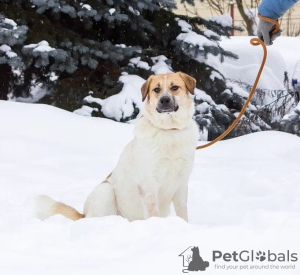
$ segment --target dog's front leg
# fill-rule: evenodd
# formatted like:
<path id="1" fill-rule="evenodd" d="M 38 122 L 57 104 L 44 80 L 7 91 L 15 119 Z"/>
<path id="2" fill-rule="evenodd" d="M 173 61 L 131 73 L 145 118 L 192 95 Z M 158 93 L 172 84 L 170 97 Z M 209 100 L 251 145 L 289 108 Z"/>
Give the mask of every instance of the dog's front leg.
<path id="1" fill-rule="evenodd" d="M 158 216 L 159 214 L 158 194 L 157 193 L 154 189 L 155 188 L 147 188 L 146 186 L 138 185 L 138 188 L 139 192 L 143 207 L 144 213 L 144 218 L 146 219 L 150 217 Z"/>
<path id="2" fill-rule="evenodd" d="M 188 222 L 187 203 L 188 189 L 188 185 L 186 184 L 182 184 L 175 194 L 173 200 L 174 207 L 176 212 L 176 215 L 182 218 Z"/>

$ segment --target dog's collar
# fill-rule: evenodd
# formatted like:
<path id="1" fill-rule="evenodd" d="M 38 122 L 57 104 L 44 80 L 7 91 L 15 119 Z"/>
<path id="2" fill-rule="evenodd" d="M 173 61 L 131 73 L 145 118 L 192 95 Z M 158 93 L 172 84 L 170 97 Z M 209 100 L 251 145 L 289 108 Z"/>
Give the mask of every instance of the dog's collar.
<path id="1" fill-rule="evenodd" d="M 162 129 L 165 130 L 173 130 L 171 131 L 176 130 L 180 130 L 177 128 L 172 128 L 168 129 Z M 143 118 L 145 116 L 143 115 L 139 118 Z"/>

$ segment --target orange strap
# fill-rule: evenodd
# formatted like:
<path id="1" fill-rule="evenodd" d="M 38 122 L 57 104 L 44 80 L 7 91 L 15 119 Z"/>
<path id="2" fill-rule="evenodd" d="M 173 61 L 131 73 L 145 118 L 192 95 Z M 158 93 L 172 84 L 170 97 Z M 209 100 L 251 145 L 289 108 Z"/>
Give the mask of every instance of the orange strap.
<path id="1" fill-rule="evenodd" d="M 276 34 L 279 31 L 280 27 L 278 20 L 271 19 L 267 17 L 265 17 L 258 13 L 258 17 L 263 20 L 274 24 L 273 28 L 272 29 L 272 34 Z"/>
<path id="2" fill-rule="evenodd" d="M 267 56 L 267 51 L 265 43 L 261 40 L 257 38 L 252 38 L 250 41 L 251 45 L 256 46 L 261 45 L 263 48 L 264 54 L 262 62 L 259 70 L 254 84 L 249 95 L 249 96 L 242 109 L 238 116 L 226 131 L 218 137 L 212 141 L 206 144 L 197 147 L 196 150 L 202 149 L 210 146 L 222 139 L 230 133 L 231 131 L 237 124 L 245 112 L 245 111 L 249 104 L 254 94 L 259 80 L 263 69 L 264 67 Z"/>

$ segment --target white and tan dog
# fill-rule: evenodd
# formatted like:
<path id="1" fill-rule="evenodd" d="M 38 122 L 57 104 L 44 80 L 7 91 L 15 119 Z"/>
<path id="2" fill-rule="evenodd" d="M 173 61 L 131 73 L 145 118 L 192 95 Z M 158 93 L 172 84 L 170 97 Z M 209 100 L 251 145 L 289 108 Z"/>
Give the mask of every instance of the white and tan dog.
<path id="1" fill-rule="evenodd" d="M 143 116 L 137 122 L 134 139 L 126 146 L 114 170 L 87 198 L 84 208 L 84 214 L 81 214 L 71 207 L 45 196 L 40 196 L 38 204 L 38 216 L 43 219 L 56 214 L 61 214 L 71 219 L 75 220 L 86 217 L 100 217 L 110 215 L 120 215 L 131 221 L 139 219 L 145 219 L 155 216 L 166 216 L 172 201 L 175 207 L 176 215 L 188 221 L 187 206 L 188 181 L 193 166 L 195 150 L 199 135 L 198 128 L 192 118 L 194 111 L 194 104 L 189 94 L 193 94 L 196 82 L 194 78 L 180 72 L 149 77 L 141 88 L 143 100 L 147 100 Z"/>

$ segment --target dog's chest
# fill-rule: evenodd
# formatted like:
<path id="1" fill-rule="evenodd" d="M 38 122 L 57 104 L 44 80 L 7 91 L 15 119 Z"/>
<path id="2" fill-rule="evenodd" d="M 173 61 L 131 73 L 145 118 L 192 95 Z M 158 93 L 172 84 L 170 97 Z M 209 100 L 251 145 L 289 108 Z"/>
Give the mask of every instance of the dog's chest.
<path id="1" fill-rule="evenodd" d="M 153 175 L 156 181 L 160 184 L 174 183 L 174 181 L 180 180 L 181 177 L 185 177 L 187 173 L 190 173 L 191 167 L 193 164 L 195 148 L 194 141 L 190 140 L 192 138 L 184 133 L 175 130 L 173 131 L 163 131 L 159 133 L 153 138 L 148 140 L 143 144 L 144 148 L 145 159 L 147 159 L 147 166 Z"/>

